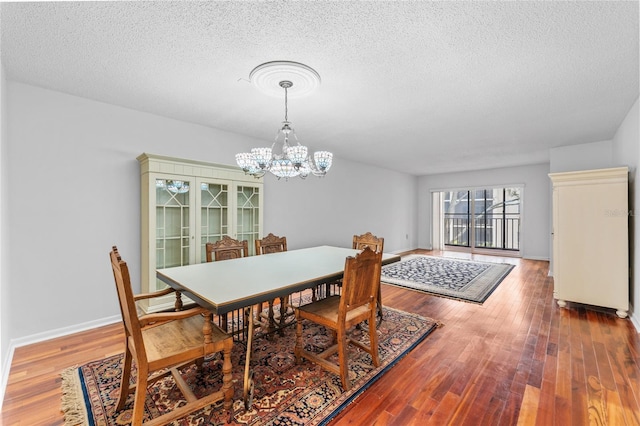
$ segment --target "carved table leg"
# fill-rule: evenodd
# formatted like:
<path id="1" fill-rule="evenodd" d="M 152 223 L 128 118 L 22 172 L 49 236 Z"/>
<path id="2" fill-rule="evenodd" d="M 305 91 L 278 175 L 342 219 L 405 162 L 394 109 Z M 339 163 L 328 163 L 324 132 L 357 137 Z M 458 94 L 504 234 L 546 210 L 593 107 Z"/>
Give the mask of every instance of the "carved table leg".
<path id="1" fill-rule="evenodd" d="M 176 300 L 175 301 L 174 308 L 176 312 L 181 311 L 183 308 L 183 304 L 181 296 L 181 292 L 177 291 L 175 293 Z"/>
<path id="2" fill-rule="evenodd" d="M 252 307 L 246 308 L 246 313 L 245 318 L 248 317 L 248 334 L 247 339 L 246 354 L 244 378 L 243 398 L 246 411 L 249 410 L 252 404 L 253 392 L 253 373 L 251 370 L 250 365 L 252 350 L 252 345 L 254 326 L 254 320 L 252 311 Z"/>

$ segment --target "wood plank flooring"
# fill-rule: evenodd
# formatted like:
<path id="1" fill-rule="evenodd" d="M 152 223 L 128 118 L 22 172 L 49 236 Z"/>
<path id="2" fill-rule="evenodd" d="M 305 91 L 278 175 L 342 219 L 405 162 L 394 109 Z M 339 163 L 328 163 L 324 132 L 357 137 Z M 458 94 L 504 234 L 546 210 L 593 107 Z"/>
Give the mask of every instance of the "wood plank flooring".
<path id="1" fill-rule="evenodd" d="M 548 262 L 466 255 L 461 253 L 416 251 L 421 253 L 515 263 L 515 267 L 498 288 L 483 305 L 455 301 L 393 286 L 383 285 L 383 303 L 388 306 L 434 318 L 444 324 L 391 369 L 333 421 L 332 425 L 613 425 L 640 426 L 640 338 L 630 321 L 617 318 L 613 311 L 573 305 L 568 309 L 560 309 L 553 300 L 553 279 L 548 277 Z M 121 352 L 123 336 L 120 323 L 16 349 L 6 391 L 1 420 L 3 425 L 62 425 L 60 373 L 64 368 Z"/>

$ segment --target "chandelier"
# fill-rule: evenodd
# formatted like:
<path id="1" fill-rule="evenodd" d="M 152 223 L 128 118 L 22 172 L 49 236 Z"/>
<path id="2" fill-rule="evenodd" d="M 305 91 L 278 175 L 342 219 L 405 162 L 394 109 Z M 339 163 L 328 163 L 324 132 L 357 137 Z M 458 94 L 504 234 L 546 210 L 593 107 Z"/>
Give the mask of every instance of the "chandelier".
<path id="1" fill-rule="evenodd" d="M 189 182 L 178 180 L 166 180 L 156 179 L 156 188 L 165 189 L 172 193 L 180 194 L 187 193 L 190 188 Z"/>
<path id="2" fill-rule="evenodd" d="M 317 151 L 310 155 L 307 147 L 300 144 L 291 123 L 288 119 L 288 92 L 294 85 L 293 78 L 301 78 L 301 92 L 305 94 L 316 88 L 320 81 L 318 73 L 305 65 L 293 62 L 279 61 L 263 64 L 253 70 L 250 75 L 251 81 L 260 88 L 271 93 L 276 79 L 278 86 L 284 90 L 285 109 L 284 120 L 276 135 L 275 140 L 271 147 L 254 148 L 249 152 L 236 154 L 236 161 L 238 165 L 245 173 L 260 178 L 268 171 L 279 179 L 283 178 L 298 177 L 303 179 L 311 174 L 321 177 L 325 175 L 332 165 L 333 153 L 326 151 Z M 277 143 L 281 143 L 281 150 L 276 153 L 275 148 Z"/>

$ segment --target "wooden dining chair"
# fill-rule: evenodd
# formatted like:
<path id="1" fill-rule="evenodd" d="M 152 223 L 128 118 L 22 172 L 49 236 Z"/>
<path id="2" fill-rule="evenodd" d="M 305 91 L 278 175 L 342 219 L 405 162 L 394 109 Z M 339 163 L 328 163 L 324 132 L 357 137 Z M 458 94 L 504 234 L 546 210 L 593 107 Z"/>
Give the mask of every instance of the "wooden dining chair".
<path id="1" fill-rule="evenodd" d="M 256 255 L 266 254 L 271 253 L 282 252 L 287 251 L 287 241 L 286 237 L 280 237 L 276 236 L 272 233 L 269 233 L 267 236 L 261 239 L 256 239 L 255 242 Z"/>
<path id="2" fill-rule="evenodd" d="M 288 319 L 294 319 L 294 312 L 290 305 L 290 296 L 279 297 L 279 313 L 274 313 L 274 301 L 269 301 L 268 306 L 267 316 L 261 315 L 262 320 L 260 324 L 263 327 L 269 332 L 275 330 L 275 322 L 278 321 L 281 335 L 284 333 L 283 329 L 287 324 Z M 276 236 L 271 232 L 265 238 L 255 240 L 255 251 L 256 255 L 261 255 L 273 253 L 283 252 L 287 251 L 287 240 L 285 236 L 280 237 Z"/>
<path id="3" fill-rule="evenodd" d="M 249 255 L 248 250 L 248 240 L 239 241 L 226 235 L 216 242 L 209 242 L 205 243 L 206 257 L 207 262 L 225 260 L 243 257 L 247 257 Z"/>
<path id="4" fill-rule="evenodd" d="M 223 407 L 231 417 L 233 391 L 231 353 L 233 345 L 233 338 L 212 323 L 212 314 L 204 308 L 198 307 L 177 312 L 155 313 L 138 316 L 136 302 L 171 293 L 171 289 L 163 290 L 158 292 L 134 295 L 131 286 L 128 266 L 120 257 L 117 247 L 113 246 L 110 258 L 125 330 L 125 350 L 119 397 L 116 406 L 117 411 L 123 410 L 129 393 L 134 393 L 134 400 L 131 424 L 136 426 L 143 425 L 145 399 L 148 386 L 171 373 L 177 386 L 184 395 L 186 403 L 172 411 L 144 423 L 144 425 L 164 425 L 183 417 L 194 411 L 223 400 Z M 180 369 L 194 363 L 201 368 L 205 356 L 217 353 L 222 352 L 222 371 L 223 375 L 221 388 L 217 391 L 198 399 L 180 374 Z M 131 371 L 133 360 L 137 369 L 135 385 L 130 386 Z"/>
<path id="5" fill-rule="evenodd" d="M 384 238 L 375 236 L 370 232 L 366 232 L 365 234 L 353 236 L 352 248 L 355 249 L 362 250 L 366 247 L 370 247 L 374 251 L 382 253 L 384 248 Z M 377 313 L 380 320 L 383 318 L 382 304 L 381 291 L 381 286 L 378 282 L 377 305 Z"/>
<path id="6" fill-rule="evenodd" d="M 205 244 L 206 258 L 207 262 L 227 260 L 249 256 L 248 247 L 248 241 L 234 239 L 226 235 L 216 242 L 208 242 Z M 247 326 L 246 310 L 240 309 L 218 316 L 218 324 L 224 330 L 228 332 L 229 318 L 231 318 L 232 329 L 230 334 L 239 339 L 244 337 L 246 340 Z M 242 327 L 237 326 L 242 323 Z"/>
<path id="7" fill-rule="evenodd" d="M 370 232 L 366 232 L 365 234 L 353 236 L 352 245 L 352 249 L 362 250 L 366 247 L 370 247 L 373 251 L 382 253 L 384 248 L 384 238 L 375 236 Z M 377 313 L 379 320 L 382 320 L 383 316 L 381 293 L 381 286 L 378 284 L 377 301 Z M 340 280 L 333 283 L 334 288 L 340 291 L 342 286 L 342 281 Z"/>
<path id="8" fill-rule="evenodd" d="M 370 232 L 366 232 L 365 234 L 353 236 L 352 248 L 360 250 L 364 249 L 365 247 L 369 247 L 373 250 L 377 252 L 383 252 L 384 246 L 384 238 L 375 236 Z"/>
<path id="9" fill-rule="evenodd" d="M 340 296 L 334 295 L 296 308 L 296 316 L 297 322 L 295 351 L 296 361 L 300 363 L 305 358 L 340 376 L 343 388 L 346 392 L 352 387 L 348 375 L 348 356 L 347 347 L 350 343 L 370 353 L 374 367 L 379 367 L 378 344 L 375 324 L 377 292 L 381 269 L 382 253 L 374 251 L 367 247 L 354 257 L 346 257 L 342 292 Z M 304 349 L 302 320 L 308 320 L 324 326 L 331 330 L 336 339 L 336 343 L 319 354 L 308 351 Z M 349 329 L 365 320 L 369 320 L 369 345 L 360 342 L 352 339 L 348 336 Z M 338 354 L 338 365 L 328 359 L 337 352 Z"/>

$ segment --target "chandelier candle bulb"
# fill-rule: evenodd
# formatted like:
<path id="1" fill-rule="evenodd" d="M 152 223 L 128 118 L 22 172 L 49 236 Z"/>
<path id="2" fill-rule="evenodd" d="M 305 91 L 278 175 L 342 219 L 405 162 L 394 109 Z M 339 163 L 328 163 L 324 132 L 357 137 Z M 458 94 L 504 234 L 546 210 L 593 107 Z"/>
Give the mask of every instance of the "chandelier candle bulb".
<path id="1" fill-rule="evenodd" d="M 325 172 L 329 170 L 332 164 L 332 160 L 333 154 L 327 151 L 319 151 L 314 153 L 314 160 L 316 164 L 320 170 Z"/>
<path id="2" fill-rule="evenodd" d="M 251 152 L 253 159 L 256 163 L 260 169 L 265 169 L 269 164 L 272 158 L 272 152 L 271 148 L 252 148 Z"/>
<path id="3" fill-rule="evenodd" d="M 287 148 L 286 155 L 297 168 L 300 168 L 303 163 L 307 160 L 307 147 L 300 145 Z"/>

